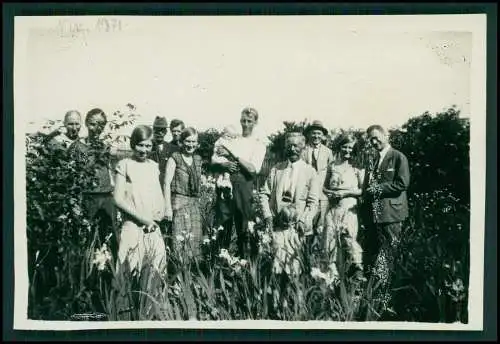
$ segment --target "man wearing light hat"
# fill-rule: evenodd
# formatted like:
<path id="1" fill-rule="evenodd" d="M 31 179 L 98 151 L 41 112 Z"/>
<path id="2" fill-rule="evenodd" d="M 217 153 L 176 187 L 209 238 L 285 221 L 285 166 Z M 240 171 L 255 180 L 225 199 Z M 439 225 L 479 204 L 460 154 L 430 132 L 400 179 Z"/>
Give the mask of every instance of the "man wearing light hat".
<path id="1" fill-rule="evenodd" d="M 318 174 L 318 180 L 320 183 L 319 190 L 323 190 L 323 186 L 326 176 L 327 166 L 332 163 L 334 158 L 331 150 L 323 144 L 328 131 L 323 125 L 321 121 L 315 120 L 305 129 L 304 133 L 307 138 L 308 142 L 306 147 L 302 153 L 302 159 L 316 170 Z M 329 203 L 328 197 L 322 192 L 320 192 L 319 199 L 319 204 L 318 211 L 313 224 L 313 228 L 316 233 L 308 233 L 312 245 L 313 236 L 323 230 L 325 218 Z"/>

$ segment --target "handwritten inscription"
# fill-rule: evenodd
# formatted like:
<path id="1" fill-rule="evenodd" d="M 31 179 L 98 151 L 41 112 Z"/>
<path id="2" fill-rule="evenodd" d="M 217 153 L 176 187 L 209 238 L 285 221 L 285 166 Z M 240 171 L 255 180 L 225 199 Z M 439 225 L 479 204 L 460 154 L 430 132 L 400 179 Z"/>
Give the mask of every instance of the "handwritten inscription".
<path id="1" fill-rule="evenodd" d="M 122 21 L 120 19 L 114 18 L 101 17 L 96 20 L 94 24 L 88 24 L 78 20 L 77 18 L 73 19 L 73 18 L 64 19 L 59 21 L 57 26 L 52 28 L 45 32 L 46 33 L 59 35 L 61 37 L 78 37 L 85 36 L 91 33 L 109 33 L 118 32 L 122 31 L 123 27 Z"/>
<path id="2" fill-rule="evenodd" d="M 97 21 L 96 25 L 96 29 L 101 32 L 104 31 L 104 32 L 108 32 L 121 31 L 122 29 L 122 23 L 120 19 L 112 18 L 99 18 Z"/>

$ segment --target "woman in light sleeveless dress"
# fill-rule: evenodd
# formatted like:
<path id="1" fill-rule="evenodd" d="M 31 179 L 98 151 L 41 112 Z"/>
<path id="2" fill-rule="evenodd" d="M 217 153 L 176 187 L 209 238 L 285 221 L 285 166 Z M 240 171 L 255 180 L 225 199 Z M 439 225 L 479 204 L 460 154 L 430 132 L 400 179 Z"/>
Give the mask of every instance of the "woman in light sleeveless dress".
<path id="1" fill-rule="evenodd" d="M 358 228 L 358 198 L 361 194 L 361 189 L 364 176 L 364 170 L 356 168 L 352 164 L 352 154 L 356 141 L 354 137 L 349 135 L 342 135 L 339 140 L 339 145 L 340 149 L 337 153 L 333 163 L 329 165 L 323 190 L 330 200 L 329 209 L 326 216 L 324 233 L 325 253 L 329 256 L 331 270 L 337 273 L 337 268 L 338 246 L 346 248 L 346 253 L 344 261 L 348 258 L 350 258 L 354 268 L 354 274 L 356 278 L 363 279 L 362 272 L 362 249 L 357 240 Z"/>
<path id="2" fill-rule="evenodd" d="M 137 126 L 131 136 L 130 142 L 134 157 L 120 160 L 116 167 L 116 179 L 114 196 L 117 206 L 121 210 L 124 222 L 121 229 L 118 256 L 118 267 L 127 260 L 131 270 L 136 269 L 140 272 L 144 264 L 150 264 L 160 272 L 164 272 L 166 265 L 166 250 L 159 226 L 160 221 L 165 217 L 165 204 L 159 180 L 159 169 L 157 163 L 147 158 L 152 148 L 152 129 L 147 126 Z"/>

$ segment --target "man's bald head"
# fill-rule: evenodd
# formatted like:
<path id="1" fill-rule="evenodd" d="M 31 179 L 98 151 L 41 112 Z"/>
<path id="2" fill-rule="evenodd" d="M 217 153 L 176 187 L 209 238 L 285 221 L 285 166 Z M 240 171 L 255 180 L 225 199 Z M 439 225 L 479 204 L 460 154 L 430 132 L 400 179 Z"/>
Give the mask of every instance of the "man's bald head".
<path id="1" fill-rule="evenodd" d="M 74 110 L 70 110 L 65 114 L 64 119 L 64 126 L 66 129 L 66 136 L 71 139 L 73 140 L 79 137 L 78 136 L 78 135 L 81 128 L 82 120 L 81 115 L 78 111 Z"/>

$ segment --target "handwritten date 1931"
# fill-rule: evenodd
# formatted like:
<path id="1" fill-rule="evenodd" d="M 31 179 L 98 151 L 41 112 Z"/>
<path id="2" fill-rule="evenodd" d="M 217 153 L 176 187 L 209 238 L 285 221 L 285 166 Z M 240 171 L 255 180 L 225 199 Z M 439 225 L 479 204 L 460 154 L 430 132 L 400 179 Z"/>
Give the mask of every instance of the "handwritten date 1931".
<path id="1" fill-rule="evenodd" d="M 96 30 L 102 32 L 106 32 L 121 31 L 122 29 L 122 23 L 120 19 L 112 18 L 99 18 L 97 21 L 96 26 Z"/>

